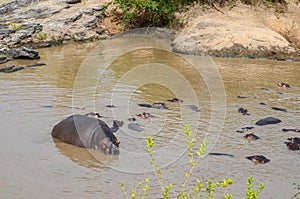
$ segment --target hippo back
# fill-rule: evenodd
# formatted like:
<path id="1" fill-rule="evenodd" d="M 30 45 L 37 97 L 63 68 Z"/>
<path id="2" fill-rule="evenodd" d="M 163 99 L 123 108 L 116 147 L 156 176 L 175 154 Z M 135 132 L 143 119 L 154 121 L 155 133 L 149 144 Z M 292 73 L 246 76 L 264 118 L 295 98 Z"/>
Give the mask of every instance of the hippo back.
<path id="1" fill-rule="evenodd" d="M 112 134 L 108 126 L 102 121 L 98 119 L 86 116 L 80 115 L 72 115 L 58 123 L 52 130 L 52 136 L 66 143 L 72 144 L 81 147 L 90 148 L 94 148 L 98 144 L 100 140 L 107 138 L 111 138 L 110 134 Z"/>

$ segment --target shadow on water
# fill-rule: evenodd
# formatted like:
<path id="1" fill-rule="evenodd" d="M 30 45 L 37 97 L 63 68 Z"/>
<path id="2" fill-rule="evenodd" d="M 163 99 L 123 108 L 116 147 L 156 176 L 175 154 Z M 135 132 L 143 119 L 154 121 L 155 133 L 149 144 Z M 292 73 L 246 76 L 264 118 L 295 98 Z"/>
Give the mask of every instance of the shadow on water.
<path id="1" fill-rule="evenodd" d="M 75 163 L 88 168 L 93 168 L 108 169 L 109 167 L 114 161 L 118 161 L 118 156 L 108 156 L 92 149 L 88 149 L 75 146 L 70 144 L 64 143 L 54 138 L 53 137 L 53 141 L 55 145 L 59 152 L 68 158 Z"/>

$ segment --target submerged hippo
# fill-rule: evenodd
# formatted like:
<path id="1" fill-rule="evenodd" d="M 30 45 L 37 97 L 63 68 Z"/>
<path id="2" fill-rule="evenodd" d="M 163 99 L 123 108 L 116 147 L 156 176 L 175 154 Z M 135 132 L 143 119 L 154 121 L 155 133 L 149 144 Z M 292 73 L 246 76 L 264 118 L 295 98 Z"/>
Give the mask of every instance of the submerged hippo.
<path id="1" fill-rule="evenodd" d="M 248 159 L 252 161 L 256 164 L 258 163 L 263 164 L 270 162 L 271 161 L 264 156 L 262 155 L 256 155 L 252 156 L 249 156 L 245 158 Z"/>
<path id="2" fill-rule="evenodd" d="M 138 104 L 138 106 L 143 107 L 149 108 L 164 109 L 168 109 L 168 108 L 164 102 L 158 102 L 154 103 L 152 105 L 150 104 Z"/>
<path id="3" fill-rule="evenodd" d="M 256 122 L 255 124 L 259 126 L 272 124 L 276 124 L 281 122 L 281 120 L 277 118 L 272 117 L 268 117 L 263 119 L 262 119 Z"/>
<path id="4" fill-rule="evenodd" d="M 248 134 L 247 134 L 243 137 L 249 141 L 254 140 L 261 139 L 259 137 L 252 133 Z"/>
<path id="5" fill-rule="evenodd" d="M 83 115 L 72 115 L 55 125 L 52 131 L 51 135 L 55 138 L 63 142 L 86 148 L 93 148 L 100 151 L 104 152 L 106 154 L 115 155 L 119 155 L 119 147 L 120 143 L 106 123 L 101 120 L 94 117 Z M 119 122 L 114 122 L 114 129 L 118 123 Z"/>

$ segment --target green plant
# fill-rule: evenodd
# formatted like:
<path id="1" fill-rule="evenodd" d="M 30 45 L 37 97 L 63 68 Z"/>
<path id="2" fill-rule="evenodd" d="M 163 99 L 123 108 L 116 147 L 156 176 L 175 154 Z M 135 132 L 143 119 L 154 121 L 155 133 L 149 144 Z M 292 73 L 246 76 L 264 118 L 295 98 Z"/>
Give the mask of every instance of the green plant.
<path id="1" fill-rule="evenodd" d="M 180 185 L 176 191 L 179 190 L 177 194 L 176 193 L 175 191 L 172 193 L 176 194 L 178 199 L 183 198 L 183 199 L 194 198 L 199 198 L 203 197 L 203 193 L 209 199 L 215 198 L 217 187 L 226 187 L 232 184 L 234 182 L 230 179 L 225 179 L 221 182 L 214 183 L 210 180 L 205 182 L 204 186 L 200 180 L 196 180 L 196 184 L 189 189 L 186 187 L 189 183 L 190 179 L 189 179 L 192 174 L 194 169 L 198 164 L 200 160 L 204 157 L 203 153 L 205 152 L 208 142 L 204 140 L 197 149 L 198 150 L 194 151 L 196 139 L 193 134 L 188 125 L 184 126 L 184 131 L 186 135 L 188 147 L 187 148 L 187 155 L 189 158 L 189 164 L 190 168 L 188 172 L 185 173 L 183 181 Z M 153 148 L 156 144 L 153 140 L 153 136 L 149 136 L 146 141 L 147 147 L 147 151 L 150 156 L 150 164 L 152 165 L 153 171 L 155 176 L 162 189 L 162 195 L 164 199 L 168 199 L 174 186 L 171 182 L 169 185 L 164 185 L 164 181 L 162 177 L 163 170 L 158 168 L 158 166 L 155 162 L 154 152 Z M 140 190 L 132 190 L 131 198 L 135 199 L 138 197 L 144 199 L 148 192 L 150 186 L 150 182 L 149 178 L 146 178 L 145 183 L 139 182 L 139 186 Z M 119 185 L 122 187 L 123 197 L 126 199 L 128 195 L 126 194 L 124 182 Z M 227 199 L 231 199 L 233 194 L 226 194 L 223 196 Z"/>
<path id="2" fill-rule="evenodd" d="M 42 40 L 46 40 L 48 37 L 48 35 L 46 33 L 42 32 L 40 34 L 39 32 L 38 39 L 42 41 Z"/>
<path id="3" fill-rule="evenodd" d="M 253 179 L 252 177 L 248 177 L 247 187 L 247 191 L 246 193 L 247 199 L 254 199 L 258 198 L 258 194 L 263 190 L 265 185 L 262 182 L 259 186 L 258 190 L 256 191 L 254 191 L 253 186 Z M 244 199 L 246 199 L 245 197 Z"/>
<path id="4" fill-rule="evenodd" d="M 292 184 L 297 191 L 298 192 L 294 194 L 293 193 L 292 198 L 298 198 L 298 196 L 300 193 L 300 185 L 295 182 L 292 183 Z"/>
<path id="5" fill-rule="evenodd" d="M 122 21 L 124 26 L 131 28 L 133 27 L 152 26 L 170 27 L 181 20 L 176 20 L 175 12 L 179 10 L 182 6 L 182 2 L 186 3 L 191 1 L 167 0 L 114 0 L 110 3 L 116 6 L 116 9 L 120 9 L 122 12 L 120 16 L 118 16 Z"/>
<path id="6" fill-rule="evenodd" d="M 23 26 L 21 25 L 19 25 L 11 21 L 9 23 L 9 27 L 15 31 L 22 30 L 23 28 Z"/>

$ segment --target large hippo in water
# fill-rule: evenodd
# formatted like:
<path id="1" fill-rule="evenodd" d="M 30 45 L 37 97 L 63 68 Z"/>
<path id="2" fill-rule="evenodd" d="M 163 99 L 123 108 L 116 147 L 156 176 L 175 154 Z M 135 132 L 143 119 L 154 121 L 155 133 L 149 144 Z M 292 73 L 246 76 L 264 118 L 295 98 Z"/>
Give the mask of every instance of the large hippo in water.
<path id="1" fill-rule="evenodd" d="M 65 119 L 60 122 L 56 125 L 54 127 L 51 134 L 54 138 L 58 139 L 63 142 L 75 145 L 80 147 L 91 148 L 102 151 L 106 154 L 115 155 L 119 155 L 119 145 L 120 143 L 106 123 L 101 120 L 94 117 L 83 115 L 72 115 Z"/>

